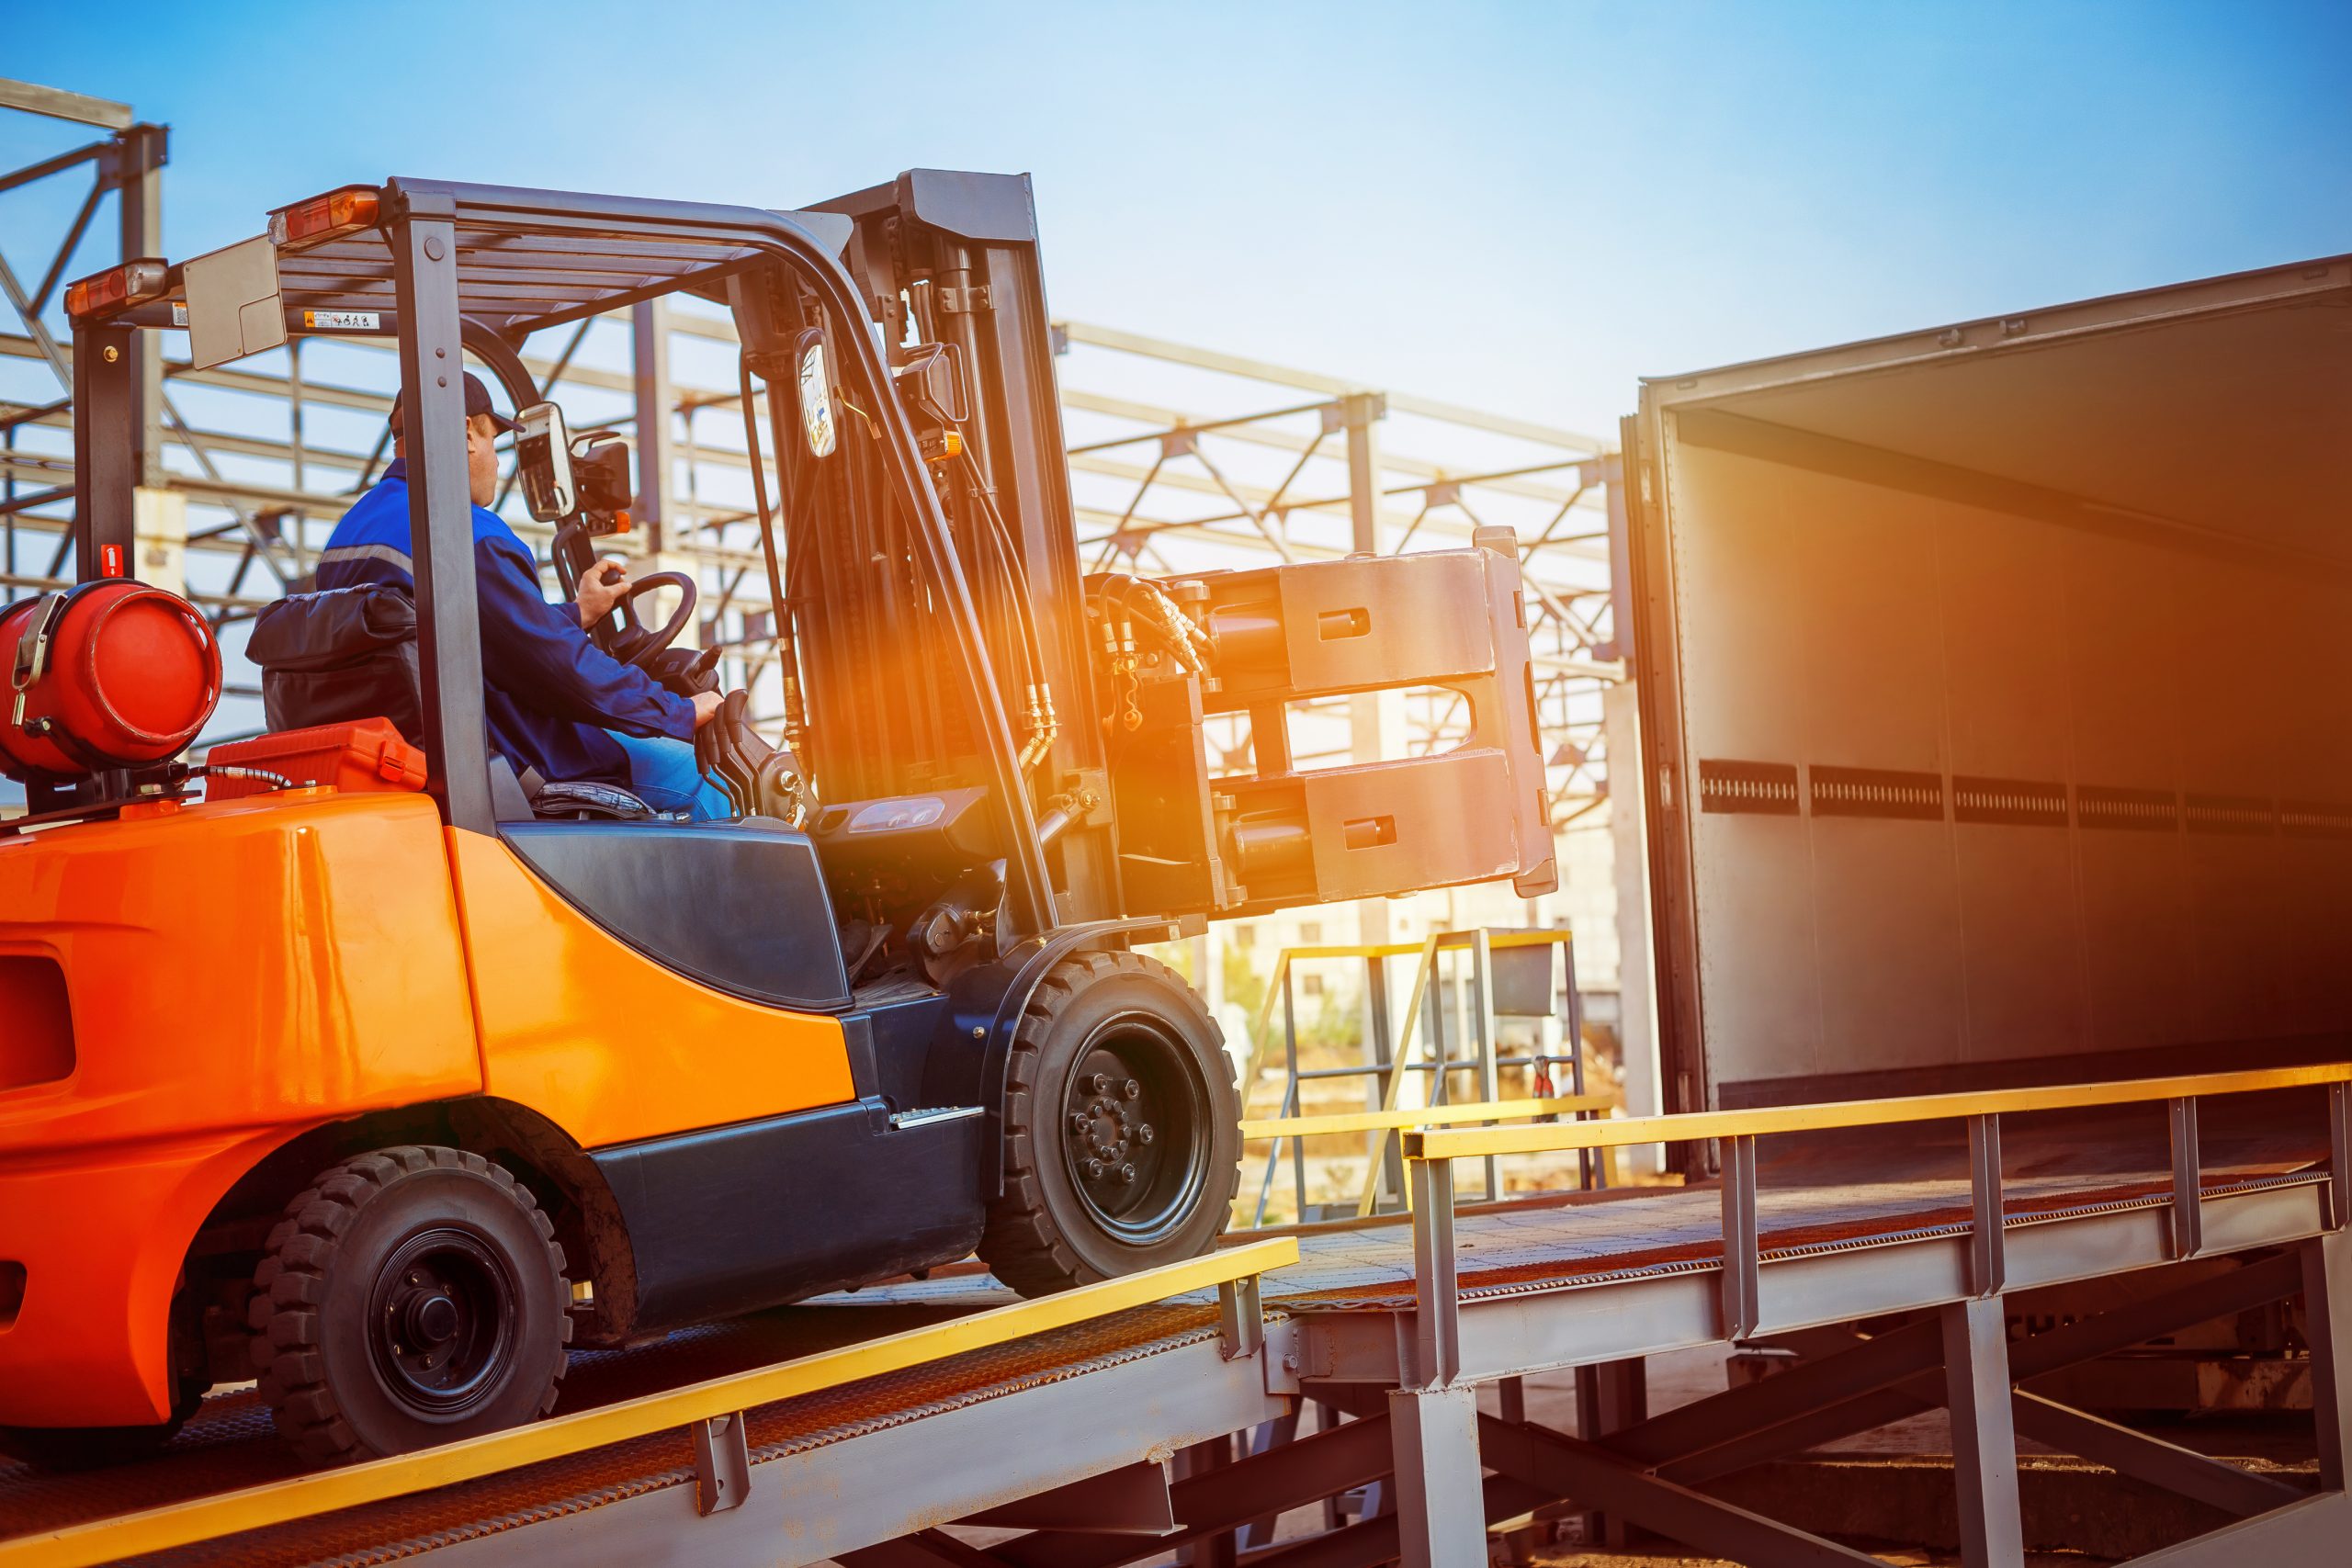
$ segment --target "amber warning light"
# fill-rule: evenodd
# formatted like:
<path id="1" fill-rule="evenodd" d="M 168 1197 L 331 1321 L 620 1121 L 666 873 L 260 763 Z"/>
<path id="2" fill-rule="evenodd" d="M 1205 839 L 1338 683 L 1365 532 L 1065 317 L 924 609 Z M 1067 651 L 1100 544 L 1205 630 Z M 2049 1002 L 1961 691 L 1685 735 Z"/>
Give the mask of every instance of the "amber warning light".
<path id="1" fill-rule="evenodd" d="M 318 243 L 377 226 L 379 216 L 379 193 L 376 188 L 365 186 L 345 187 L 270 212 L 268 231 L 271 242 L 280 247 Z"/>
<path id="2" fill-rule="evenodd" d="M 168 264 L 161 258 L 138 258 L 69 285 L 64 298 L 69 317 L 85 320 L 163 293 L 167 282 Z"/>

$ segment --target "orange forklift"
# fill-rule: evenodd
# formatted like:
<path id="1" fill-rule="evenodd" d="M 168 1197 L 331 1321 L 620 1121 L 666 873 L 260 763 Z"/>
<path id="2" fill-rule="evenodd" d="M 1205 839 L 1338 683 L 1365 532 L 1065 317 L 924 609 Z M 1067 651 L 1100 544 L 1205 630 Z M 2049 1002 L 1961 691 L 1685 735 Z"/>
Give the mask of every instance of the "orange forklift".
<path id="1" fill-rule="evenodd" d="M 1216 1025 L 1182 976 L 1133 950 L 1240 913 L 1507 876 L 1530 896 L 1555 880 L 1516 552 L 1506 530 L 1466 548 L 1152 580 L 1080 572 L 1027 179 L 920 170 L 820 207 L 789 212 L 409 180 L 348 187 L 275 211 L 258 238 L 182 264 L 139 259 L 73 286 L 77 585 L 0 613 L 0 768 L 27 782 L 28 814 L 0 825 L 0 1444 L 56 1467 L 134 1456 L 167 1439 L 209 1387 L 257 1377 L 285 1438 L 316 1464 L 390 1454 L 526 1422 L 554 1407 L 570 1345 L 613 1345 L 967 1257 L 1029 1295 L 1202 1253 L 1227 1223 L 1239 1153 L 1236 1084 Z M 740 694 L 702 733 L 697 757 L 737 807 L 732 820 L 689 823 L 618 790 L 525 776 L 488 748 L 462 424 L 464 367 L 483 369 L 520 412 L 519 479 L 569 592 L 631 500 L 627 445 L 571 434 L 517 353 L 529 334 L 678 292 L 732 314 L 785 699 L 784 746 L 754 734 Z M 313 592 L 272 606 L 264 684 L 273 733 L 183 760 L 220 692 L 219 652 L 200 615 L 132 576 L 136 334 L 179 327 L 203 366 L 315 333 L 396 339 L 406 421 L 414 595 L 340 612 Z M 1404 686 L 1451 688 L 1470 713 L 1464 742 L 1440 755 L 1301 772 L 1289 755 L 1286 710 L 1302 700 Z M 691 578 L 663 626 L 618 614 L 594 633 L 609 652 L 693 682 L 711 660 L 670 640 L 702 623 Z M 1252 771 L 1214 775 L 1203 723 L 1250 715 Z"/>

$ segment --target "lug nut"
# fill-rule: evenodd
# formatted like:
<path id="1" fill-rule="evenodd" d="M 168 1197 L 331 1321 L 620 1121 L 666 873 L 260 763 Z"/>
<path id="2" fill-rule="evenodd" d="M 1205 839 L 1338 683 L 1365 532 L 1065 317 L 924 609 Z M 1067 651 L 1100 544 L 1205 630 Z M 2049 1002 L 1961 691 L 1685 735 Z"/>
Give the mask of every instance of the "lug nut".
<path id="1" fill-rule="evenodd" d="M 1142 1124 L 1136 1128 L 1132 1135 L 1139 1145 L 1148 1145 L 1152 1143 L 1155 1136 L 1154 1129 L 1149 1124 Z"/>
<path id="2" fill-rule="evenodd" d="M 1083 1113 L 1073 1112 L 1069 1118 L 1070 1129 L 1074 1134 L 1083 1134 L 1088 1131 L 1091 1124 L 1089 1117 Z"/>
<path id="3" fill-rule="evenodd" d="M 1136 1179 L 1136 1168 L 1131 1162 L 1121 1166 L 1119 1172 L 1119 1180 L 1124 1184 L 1132 1184 Z"/>
<path id="4" fill-rule="evenodd" d="M 1141 1090 L 1139 1082 L 1132 1077 L 1124 1081 L 1121 1092 L 1125 1100 L 1133 1100 L 1139 1098 Z"/>
<path id="5" fill-rule="evenodd" d="M 1091 1076 L 1090 1086 L 1096 1094 L 1107 1093 L 1111 1087 L 1111 1081 L 1107 1075 L 1099 1072 Z"/>
<path id="6" fill-rule="evenodd" d="M 1085 1168 L 1086 1173 L 1090 1179 L 1098 1179 L 1102 1176 L 1104 1168 L 1100 1159 L 1089 1159 L 1086 1163 Z"/>

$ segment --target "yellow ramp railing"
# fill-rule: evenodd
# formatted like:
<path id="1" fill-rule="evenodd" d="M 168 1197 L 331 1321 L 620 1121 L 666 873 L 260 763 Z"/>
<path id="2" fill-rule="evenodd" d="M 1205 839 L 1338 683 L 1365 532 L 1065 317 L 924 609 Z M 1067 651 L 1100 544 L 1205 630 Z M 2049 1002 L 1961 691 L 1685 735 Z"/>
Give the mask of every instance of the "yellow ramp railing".
<path id="1" fill-rule="evenodd" d="M 0 1568 L 85 1568 L 425 1491 L 652 1434 L 734 1416 L 750 1409 L 1069 1326 L 1208 1287 L 1230 1286 L 1297 1261 L 1297 1241 L 1279 1236 L 1221 1250 L 1205 1257 L 775 1365 L 413 1453 L 0 1541 Z"/>

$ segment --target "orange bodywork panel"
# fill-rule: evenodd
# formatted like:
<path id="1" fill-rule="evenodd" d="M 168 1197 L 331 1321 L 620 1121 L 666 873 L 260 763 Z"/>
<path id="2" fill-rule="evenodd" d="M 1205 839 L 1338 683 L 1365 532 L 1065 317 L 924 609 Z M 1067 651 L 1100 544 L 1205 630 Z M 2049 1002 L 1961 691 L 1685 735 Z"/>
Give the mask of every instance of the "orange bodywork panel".
<path id="1" fill-rule="evenodd" d="M 481 1091 L 481 1067 L 441 822 L 423 795 L 305 793 L 169 810 L 134 810 L 122 820 L 62 828 L 0 842 L 0 953 L 29 991 L 40 975 L 62 976 L 71 1037 L 0 1054 L 0 1061 L 46 1065 L 0 1078 L 0 1258 L 27 1267 L 23 1305 L 0 1336 L 0 1424 L 130 1423 L 162 1419 L 168 1408 L 164 1330 L 171 1291 L 195 1230 L 228 1188 L 268 1151 L 327 1119 Z M 54 1010 L 31 1014 L 53 1031 Z M 33 1027 L 10 1016 L 0 1031 Z"/>
<path id="2" fill-rule="evenodd" d="M 476 979 L 475 1000 L 486 1091 L 543 1113 L 583 1146 L 594 1148 L 847 1101 L 855 1097 L 842 1025 L 830 1015 L 792 1013 L 730 997 L 654 963 L 603 929 L 537 878 L 505 845 L 486 836 L 453 829 L 448 833 L 465 936 Z"/>

